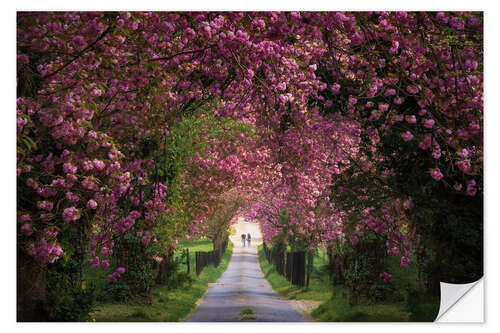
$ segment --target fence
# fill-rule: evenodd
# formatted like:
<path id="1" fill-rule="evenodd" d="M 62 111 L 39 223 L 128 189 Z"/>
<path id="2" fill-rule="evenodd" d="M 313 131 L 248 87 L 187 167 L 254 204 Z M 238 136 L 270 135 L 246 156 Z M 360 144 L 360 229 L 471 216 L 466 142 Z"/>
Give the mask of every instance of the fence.
<path id="1" fill-rule="evenodd" d="M 185 264 L 187 265 L 187 272 L 189 275 L 190 271 L 190 254 L 189 249 L 188 247 L 185 251 L 186 256 L 186 260 Z"/>
<path id="2" fill-rule="evenodd" d="M 220 247 L 211 251 L 207 252 L 203 252 L 199 251 L 195 252 L 196 268 L 196 274 L 199 275 L 205 266 L 212 264 L 216 267 L 219 265 L 223 255 L 227 247 L 228 241 L 226 240 Z"/>
<path id="3" fill-rule="evenodd" d="M 286 279 L 294 285 L 297 285 L 302 287 L 309 286 L 310 276 L 313 265 L 313 253 L 304 251 L 288 252 L 282 252 L 274 251 L 268 247 L 264 241 L 263 247 L 266 258 L 276 269 L 280 275 L 284 275 Z"/>

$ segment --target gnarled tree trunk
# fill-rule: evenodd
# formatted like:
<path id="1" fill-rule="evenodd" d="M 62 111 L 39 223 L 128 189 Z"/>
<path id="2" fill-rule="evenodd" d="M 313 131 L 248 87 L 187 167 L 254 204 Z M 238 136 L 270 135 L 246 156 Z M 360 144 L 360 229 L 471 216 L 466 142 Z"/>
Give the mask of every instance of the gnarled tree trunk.
<path id="1" fill-rule="evenodd" d="M 46 315 L 43 310 L 43 306 L 46 296 L 46 289 L 47 269 L 46 265 L 39 262 L 31 256 L 26 253 L 22 250 L 18 249 L 17 254 L 17 321 L 20 322 L 47 321 Z"/>

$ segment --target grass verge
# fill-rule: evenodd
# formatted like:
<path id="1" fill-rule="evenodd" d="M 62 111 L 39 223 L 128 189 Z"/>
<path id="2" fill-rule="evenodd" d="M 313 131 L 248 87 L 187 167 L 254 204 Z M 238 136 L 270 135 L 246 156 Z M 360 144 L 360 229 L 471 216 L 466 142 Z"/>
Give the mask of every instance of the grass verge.
<path id="1" fill-rule="evenodd" d="M 211 265 L 205 268 L 198 277 L 193 273 L 194 280 L 191 285 L 173 290 L 169 290 L 167 286 L 155 286 L 152 293 L 152 301 L 150 305 L 136 302 L 118 304 L 100 303 L 91 315 L 91 320 L 99 322 L 173 322 L 180 321 L 186 318 L 194 309 L 198 300 L 204 295 L 208 287 L 208 283 L 214 283 L 222 274 L 226 269 L 232 255 L 233 245 L 230 241 L 228 247 L 224 254 L 219 266 L 215 267 Z M 213 248 L 204 240 L 195 240 L 190 243 L 184 242 L 184 247 L 189 247 L 194 259 L 194 251 L 209 251 Z M 193 271 L 195 266 L 191 266 Z"/>
<path id="2" fill-rule="evenodd" d="M 309 288 L 301 288 L 293 285 L 283 276 L 278 274 L 275 268 L 267 260 L 264 253 L 262 245 L 260 245 L 258 251 L 261 268 L 266 278 L 270 283 L 274 291 L 288 299 L 296 300 L 315 301 L 323 302 L 310 313 L 311 319 L 323 322 L 395 322 L 420 321 L 416 318 L 411 317 L 405 302 L 369 303 L 362 303 L 352 306 L 348 303 L 347 290 L 342 286 L 333 286 L 330 280 L 327 268 L 327 259 L 325 254 L 321 251 L 315 254 L 314 260 L 314 264 Z M 405 271 L 394 269 L 399 272 L 395 276 L 395 284 L 401 288 L 410 282 L 413 271 L 409 270 Z"/>
<path id="3" fill-rule="evenodd" d="M 312 316 L 315 320 L 323 322 L 408 322 L 410 314 L 406 310 L 406 306 L 404 302 L 394 303 L 362 303 L 352 306 L 350 306 L 343 286 L 335 286 L 334 291 L 330 299 L 322 304 L 312 312 Z"/>
<path id="4" fill-rule="evenodd" d="M 258 252 L 261 270 L 266 278 L 270 283 L 274 291 L 280 295 L 290 299 L 318 301 L 327 301 L 331 296 L 333 289 L 329 281 L 328 273 L 324 264 L 322 256 L 315 256 L 314 260 L 314 264 L 310 279 L 310 284 L 308 288 L 303 288 L 293 285 L 283 276 L 279 274 L 274 267 L 267 261 L 263 249 L 263 245 L 259 245 Z"/>

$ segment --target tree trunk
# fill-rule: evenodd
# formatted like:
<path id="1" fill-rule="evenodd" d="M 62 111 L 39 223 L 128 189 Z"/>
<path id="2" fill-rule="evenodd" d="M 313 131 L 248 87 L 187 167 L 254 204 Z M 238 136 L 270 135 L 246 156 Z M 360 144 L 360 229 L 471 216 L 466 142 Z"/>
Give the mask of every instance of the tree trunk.
<path id="1" fill-rule="evenodd" d="M 167 283 L 168 277 L 168 261 L 165 259 L 159 263 L 158 266 L 158 272 L 156 280 L 156 284 L 157 283 L 161 285 L 165 285 Z"/>
<path id="2" fill-rule="evenodd" d="M 215 250 L 220 249 L 223 245 L 225 241 L 224 237 L 218 236 L 214 236 L 216 237 L 211 238 L 213 245 L 213 249 Z"/>
<path id="3" fill-rule="evenodd" d="M 328 245 L 327 248 L 327 254 L 330 267 L 331 265 L 332 267 L 334 263 L 333 254 L 333 247 L 332 245 Z"/>
<path id="4" fill-rule="evenodd" d="M 169 272 L 169 264 L 172 259 L 173 261 L 174 251 L 170 248 L 167 254 L 164 259 L 158 265 L 158 272 L 157 276 L 156 281 L 158 284 L 165 285 L 168 283 L 169 275 L 172 272 Z"/>
<path id="5" fill-rule="evenodd" d="M 43 304 L 46 298 L 46 286 L 47 272 L 46 265 L 41 263 L 23 251 L 18 248 L 17 255 L 17 322 L 26 322 L 47 321 L 47 317 L 43 310 Z"/>

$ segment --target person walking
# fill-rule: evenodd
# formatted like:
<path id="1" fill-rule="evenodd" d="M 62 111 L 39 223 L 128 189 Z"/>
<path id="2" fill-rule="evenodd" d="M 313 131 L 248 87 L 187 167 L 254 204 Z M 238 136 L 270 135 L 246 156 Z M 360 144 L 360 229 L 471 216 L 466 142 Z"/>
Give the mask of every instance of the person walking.
<path id="1" fill-rule="evenodd" d="M 246 237 L 246 235 L 244 234 L 242 234 L 241 237 L 243 245 L 243 247 L 245 247 Z"/>
<path id="2" fill-rule="evenodd" d="M 249 232 L 247 235 L 248 247 L 250 247 L 251 243 L 251 236 Z"/>

